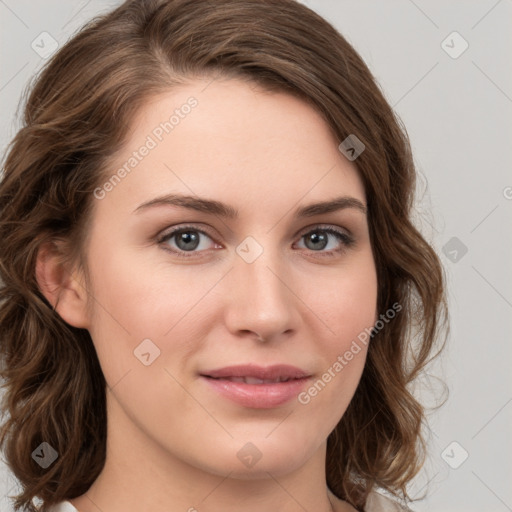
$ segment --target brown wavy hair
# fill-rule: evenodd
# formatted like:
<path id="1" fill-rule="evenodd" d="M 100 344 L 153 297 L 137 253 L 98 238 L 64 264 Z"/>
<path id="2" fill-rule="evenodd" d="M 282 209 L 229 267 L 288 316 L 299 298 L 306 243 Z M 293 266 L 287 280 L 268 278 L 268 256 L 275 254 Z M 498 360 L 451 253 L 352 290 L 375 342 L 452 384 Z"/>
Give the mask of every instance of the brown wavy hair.
<path id="1" fill-rule="evenodd" d="M 301 98 L 320 112 L 340 142 L 354 133 L 367 147 L 355 162 L 365 187 L 371 240 L 378 273 L 378 311 L 385 312 L 396 302 L 403 308 L 385 328 L 373 335 L 361 381 L 346 412 L 328 439 L 326 465 L 327 485 L 338 496 L 363 511 L 369 492 L 377 486 L 408 500 L 406 485 L 419 472 L 426 453 L 422 425 L 426 412 L 410 390 L 410 385 L 436 353 L 442 327 L 447 325 L 444 273 L 436 254 L 411 221 L 416 174 L 407 133 L 360 56 L 338 31 L 315 12 L 293 0 L 131 0 L 88 23 L 50 59 L 26 95 L 23 124 L 4 156 L 4 173 L 0 186 L 0 357 L 4 391 L 2 408 L 9 415 L 0 428 L 0 444 L 8 465 L 22 486 L 13 506 L 34 512 L 33 497 L 43 500 L 42 510 L 55 503 L 84 494 L 102 470 L 106 453 L 106 384 L 89 332 L 66 324 L 41 293 L 35 275 L 36 257 L 43 244 L 52 242 L 61 247 L 63 262 L 77 261 L 86 270 L 81 254 L 94 201 L 93 190 L 106 180 L 106 163 L 122 146 L 135 114 L 151 96 L 197 77 L 235 77 Z M 55 448 L 60 457 L 44 470 L 30 456 L 43 440 Z"/>

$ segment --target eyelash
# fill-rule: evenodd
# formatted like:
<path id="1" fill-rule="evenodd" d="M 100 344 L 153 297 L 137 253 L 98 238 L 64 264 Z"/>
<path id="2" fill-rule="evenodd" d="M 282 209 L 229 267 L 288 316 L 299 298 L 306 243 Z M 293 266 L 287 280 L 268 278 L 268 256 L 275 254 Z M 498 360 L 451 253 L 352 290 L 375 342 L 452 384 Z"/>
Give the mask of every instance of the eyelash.
<path id="1" fill-rule="evenodd" d="M 301 234 L 299 239 L 316 232 L 321 232 L 330 234 L 336 237 L 342 243 L 342 247 L 328 252 L 308 250 L 311 252 L 316 253 L 322 258 L 327 257 L 334 257 L 342 253 L 347 249 L 354 245 L 355 241 L 353 237 L 344 232 L 332 227 L 322 227 L 322 225 L 318 225 L 311 229 Z M 203 230 L 193 226 L 186 225 L 175 228 L 169 232 L 165 233 L 157 239 L 158 244 L 162 245 L 172 239 L 177 234 L 181 232 L 193 231 L 204 235 L 215 241 L 209 233 Z M 173 249 L 166 247 L 163 249 L 172 253 L 172 254 L 182 258 L 191 258 L 198 257 L 194 255 L 204 251 L 185 251 Z"/>

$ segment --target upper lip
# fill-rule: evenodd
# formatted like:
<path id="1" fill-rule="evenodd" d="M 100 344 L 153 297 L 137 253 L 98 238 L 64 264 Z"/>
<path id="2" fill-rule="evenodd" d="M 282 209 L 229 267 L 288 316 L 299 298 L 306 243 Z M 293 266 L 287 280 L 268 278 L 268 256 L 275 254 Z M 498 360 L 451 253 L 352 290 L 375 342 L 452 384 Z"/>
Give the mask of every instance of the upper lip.
<path id="1" fill-rule="evenodd" d="M 289 379 L 297 379 L 309 377 L 309 373 L 297 367 L 283 364 L 278 364 L 264 367 L 250 364 L 244 365 L 236 365 L 202 372 L 201 375 L 214 378 L 247 377 L 251 377 L 264 380 L 280 379 L 284 378 Z"/>

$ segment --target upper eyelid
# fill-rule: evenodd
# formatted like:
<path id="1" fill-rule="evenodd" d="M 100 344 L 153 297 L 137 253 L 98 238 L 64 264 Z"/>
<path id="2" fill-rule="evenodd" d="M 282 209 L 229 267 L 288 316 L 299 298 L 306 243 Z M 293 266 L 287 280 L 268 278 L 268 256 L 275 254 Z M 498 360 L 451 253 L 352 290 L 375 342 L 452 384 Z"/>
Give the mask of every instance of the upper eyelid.
<path id="1" fill-rule="evenodd" d="M 346 233 L 351 235 L 352 234 L 350 230 L 345 227 L 334 224 L 324 223 L 315 223 L 317 224 L 312 224 L 298 231 L 297 235 L 307 233 L 315 229 L 319 229 L 326 228 L 324 229 L 332 228 L 336 230 L 340 230 L 346 232 Z"/>
<path id="2" fill-rule="evenodd" d="M 195 225 L 184 223 L 186 224 L 173 226 L 160 231 L 156 238 L 160 240 L 170 237 L 180 231 L 188 229 L 192 231 L 197 231 L 207 235 L 214 239 L 214 235 L 210 232 L 208 228 L 195 226 Z"/>

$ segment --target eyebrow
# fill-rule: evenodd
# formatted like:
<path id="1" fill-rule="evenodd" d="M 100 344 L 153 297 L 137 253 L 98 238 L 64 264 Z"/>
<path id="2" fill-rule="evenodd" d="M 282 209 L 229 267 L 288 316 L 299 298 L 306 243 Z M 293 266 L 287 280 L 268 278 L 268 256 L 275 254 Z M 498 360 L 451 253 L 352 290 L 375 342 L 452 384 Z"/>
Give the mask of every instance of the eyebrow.
<path id="1" fill-rule="evenodd" d="M 134 210 L 134 213 L 139 213 L 150 208 L 161 206 L 176 206 L 213 215 L 235 220 L 239 218 L 239 212 L 236 208 L 221 202 L 196 196 L 173 194 L 168 194 L 163 196 L 155 198 L 140 205 Z M 349 196 L 342 196 L 331 200 L 314 203 L 298 208 L 293 215 L 297 218 L 311 217 L 317 215 L 329 213 L 350 208 L 358 210 L 366 215 L 367 213 L 367 208 L 360 200 Z"/>

